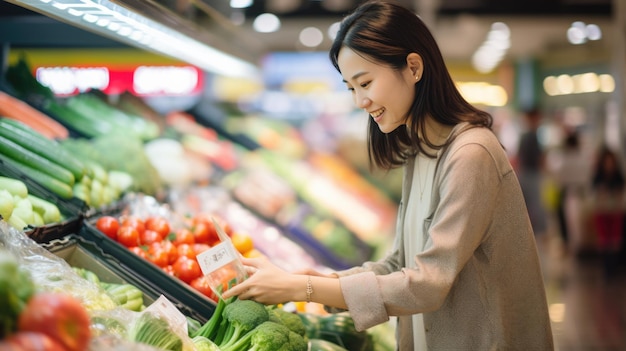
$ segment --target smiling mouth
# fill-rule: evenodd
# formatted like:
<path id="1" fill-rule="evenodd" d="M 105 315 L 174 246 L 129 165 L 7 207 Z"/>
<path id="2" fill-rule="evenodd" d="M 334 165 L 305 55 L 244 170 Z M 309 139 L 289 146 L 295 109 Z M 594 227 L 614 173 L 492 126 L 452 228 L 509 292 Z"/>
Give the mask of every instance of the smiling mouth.
<path id="1" fill-rule="evenodd" d="M 376 118 L 383 114 L 385 112 L 385 108 L 381 108 L 381 109 L 374 111 L 373 111 L 368 114 L 374 118 Z"/>

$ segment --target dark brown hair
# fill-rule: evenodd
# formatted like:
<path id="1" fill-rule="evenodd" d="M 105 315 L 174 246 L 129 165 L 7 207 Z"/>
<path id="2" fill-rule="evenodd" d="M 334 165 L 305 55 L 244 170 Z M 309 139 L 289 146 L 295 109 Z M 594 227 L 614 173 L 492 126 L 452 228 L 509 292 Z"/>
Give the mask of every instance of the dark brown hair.
<path id="1" fill-rule="evenodd" d="M 376 123 L 369 119 L 368 126 L 368 152 L 370 163 L 386 169 L 390 169 L 403 165 L 407 159 L 421 152 L 428 155 L 419 141 L 418 135 L 425 135 L 425 116 L 429 115 L 441 124 L 452 126 L 465 121 L 473 125 L 491 128 L 492 118 L 490 114 L 471 105 L 460 94 L 447 69 L 438 45 L 427 27 L 419 17 L 408 9 L 394 2 L 376 1 L 368 1 L 359 6 L 356 10 L 344 18 L 329 53 L 330 58 L 336 69 L 340 72 L 337 60 L 340 50 L 345 47 L 357 52 L 365 58 L 399 71 L 407 66 L 407 56 L 411 53 L 417 53 L 422 57 L 423 65 L 422 79 L 417 83 L 414 100 L 407 114 L 407 122 L 411 129 L 400 127 L 387 134 L 381 132 Z M 447 146 L 451 139 L 444 145 L 433 145 L 426 137 L 424 141 L 430 148 L 437 149 Z"/>

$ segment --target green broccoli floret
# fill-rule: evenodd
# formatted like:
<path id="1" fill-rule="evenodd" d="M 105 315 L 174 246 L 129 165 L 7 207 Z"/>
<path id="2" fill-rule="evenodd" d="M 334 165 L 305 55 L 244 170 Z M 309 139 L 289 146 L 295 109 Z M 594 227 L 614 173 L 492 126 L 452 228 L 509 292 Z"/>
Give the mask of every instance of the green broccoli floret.
<path id="1" fill-rule="evenodd" d="M 304 323 L 297 313 L 290 312 L 285 310 L 281 308 L 274 308 L 269 310 L 270 312 L 270 320 L 280 323 L 288 327 L 292 331 L 298 334 L 303 337 L 306 335 L 306 328 Z"/>
<path id="2" fill-rule="evenodd" d="M 229 347 L 221 348 L 222 351 L 307 351 L 307 342 L 298 334 L 291 331 L 285 326 L 276 322 L 266 321 L 258 326 L 250 332 L 246 334 L 234 344 Z"/>
<path id="3" fill-rule="evenodd" d="M 237 299 L 224 307 L 223 316 L 220 327 L 220 331 L 214 341 L 219 345 L 221 349 L 227 349 L 234 344 L 246 334 L 251 331 L 264 322 L 269 321 L 269 316 L 268 312 L 263 304 L 250 300 L 239 300 Z"/>
<path id="4" fill-rule="evenodd" d="M 287 350 L 294 351 L 304 351 L 308 350 L 308 343 L 306 338 L 302 335 L 290 330 L 289 335 L 289 349 Z"/>

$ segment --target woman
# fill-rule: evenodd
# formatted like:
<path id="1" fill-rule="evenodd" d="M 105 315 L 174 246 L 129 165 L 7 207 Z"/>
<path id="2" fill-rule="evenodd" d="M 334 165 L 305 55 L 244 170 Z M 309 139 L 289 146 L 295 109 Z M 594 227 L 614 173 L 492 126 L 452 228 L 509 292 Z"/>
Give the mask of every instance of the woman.
<path id="1" fill-rule="evenodd" d="M 450 76 L 434 39 L 422 21 L 413 13 L 393 2 L 367 2 L 344 19 L 330 52 L 332 62 L 341 74 L 357 105 L 369 114 L 369 153 L 372 164 L 384 168 L 405 167 L 403 194 L 398 214 L 396 238 L 391 252 L 382 260 L 332 274 L 313 272 L 290 274 L 263 259 L 243 259 L 253 272 L 250 278 L 223 294 L 270 304 L 288 301 L 314 301 L 330 307 L 349 310 L 357 328 L 363 330 L 386 321 L 392 316 L 398 316 L 397 341 L 399 350 L 549 350 L 553 348 L 544 287 L 532 230 L 519 185 L 505 152 L 490 129 L 491 116 L 473 107 L 462 98 Z"/>

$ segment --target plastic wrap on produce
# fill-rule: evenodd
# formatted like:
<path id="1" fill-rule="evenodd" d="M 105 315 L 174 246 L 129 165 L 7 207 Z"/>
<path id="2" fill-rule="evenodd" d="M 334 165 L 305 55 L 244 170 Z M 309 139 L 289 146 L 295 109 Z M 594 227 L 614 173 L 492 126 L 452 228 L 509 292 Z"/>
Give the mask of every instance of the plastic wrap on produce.
<path id="1" fill-rule="evenodd" d="M 94 283 L 86 280 L 76 274 L 68 263 L 39 245 L 22 231 L 17 230 L 1 220 L 0 225 L 0 244 L 17 257 L 22 267 L 29 272 L 38 289 L 43 291 L 62 292 L 73 296 L 82 302 L 89 311 L 96 310 L 107 310 L 117 308 L 115 302 L 105 293 L 103 289 Z"/>
<path id="2" fill-rule="evenodd" d="M 158 314 L 149 306 L 141 312 L 132 311 L 119 307 L 99 285 L 78 275 L 70 265 L 63 259 L 41 246 L 23 232 L 11 227 L 5 221 L 0 221 L 0 249 L 5 250 L 15 256 L 20 265 L 29 275 L 36 287 L 36 292 L 56 292 L 69 295 L 79 300 L 89 313 L 91 320 L 92 337 L 90 342 L 89 351 L 135 350 L 144 351 L 159 350 L 154 348 L 140 344 L 133 339 L 147 330 L 152 331 L 161 326 L 160 334 L 169 333 L 174 338 L 178 337 L 180 348 L 175 349 L 181 351 L 194 350 L 193 344 L 187 334 L 185 327 L 176 322 L 170 315 Z M 146 313 L 150 313 L 151 317 L 142 331 L 137 329 L 137 322 L 142 316 L 146 318 Z"/>

